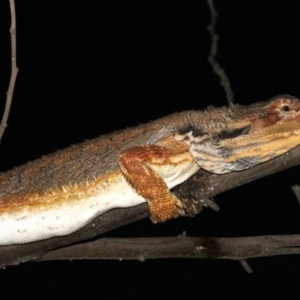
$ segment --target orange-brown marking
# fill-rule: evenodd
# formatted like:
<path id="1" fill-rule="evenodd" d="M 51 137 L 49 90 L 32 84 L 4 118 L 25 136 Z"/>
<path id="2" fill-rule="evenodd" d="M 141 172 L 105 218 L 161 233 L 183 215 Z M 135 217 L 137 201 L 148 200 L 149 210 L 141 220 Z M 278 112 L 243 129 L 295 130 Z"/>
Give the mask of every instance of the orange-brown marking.
<path id="1" fill-rule="evenodd" d="M 55 188 L 47 191 L 22 194 L 23 193 L 8 195 L 10 196 L 2 196 L 0 199 L 0 213 L 11 213 L 15 211 L 19 211 L 22 207 L 31 210 L 48 210 L 52 207 L 57 207 L 65 204 L 69 202 L 81 201 L 89 197 L 94 195 L 98 190 L 105 189 L 105 186 L 111 184 L 116 180 L 120 180 L 121 172 L 111 172 L 95 179 L 90 181 L 82 182 L 84 183 L 60 187 Z"/>

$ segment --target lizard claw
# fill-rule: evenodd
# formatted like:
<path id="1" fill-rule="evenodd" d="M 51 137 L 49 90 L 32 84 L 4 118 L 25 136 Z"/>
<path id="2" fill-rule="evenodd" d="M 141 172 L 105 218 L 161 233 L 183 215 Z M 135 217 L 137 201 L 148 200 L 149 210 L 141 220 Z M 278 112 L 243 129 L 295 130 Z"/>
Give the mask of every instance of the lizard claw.
<path id="1" fill-rule="evenodd" d="M 149 202 L 149 207 L 151 215 L 150 219 L 153 223 L 164 222 L 168 220 L 173 218 L 177 218 L 179 216 L 178 209 L 183 209 L 183 206 L 180 200 L 175 197 L 174 195 L 170 194 L 170 196 L 162 202 L 160 201 L 153 201 Z"/>

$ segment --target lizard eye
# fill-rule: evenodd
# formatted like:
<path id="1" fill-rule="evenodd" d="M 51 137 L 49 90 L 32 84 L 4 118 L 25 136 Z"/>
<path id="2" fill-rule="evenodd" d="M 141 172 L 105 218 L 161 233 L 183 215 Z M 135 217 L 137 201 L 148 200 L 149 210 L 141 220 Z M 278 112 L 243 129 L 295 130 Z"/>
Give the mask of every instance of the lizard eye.
<path id="1" fill-rule="evenodd" d="M 292 108 L 288 105 L 283 105 L 281 108 L 282 112 L 288 112 L 292 110 Z"/>
<path id="2" fill-rule="evenodd" d="M 283 104 L 280 108 L 279 112 L 282 116 L 282 117 L 286 118 L 286 117 L 288 118 L 293 116 L 295 112 L 293 107 L 291 105 L 287 104 Z"/>

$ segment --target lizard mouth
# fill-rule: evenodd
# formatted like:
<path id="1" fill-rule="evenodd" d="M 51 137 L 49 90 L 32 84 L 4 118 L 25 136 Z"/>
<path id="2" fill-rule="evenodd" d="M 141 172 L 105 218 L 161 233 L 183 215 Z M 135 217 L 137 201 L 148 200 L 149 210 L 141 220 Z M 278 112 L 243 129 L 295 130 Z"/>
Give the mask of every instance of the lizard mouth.
<path id="1" fill-rule="evenodd" d="M 218 140 L 222 140 L 231 139 L 244 135 L 248 134 L 251 128 L 251 125 L 249 125 L 239 128 L 228 131 L 223 131 L 218 134 L 217 137 Z"/>

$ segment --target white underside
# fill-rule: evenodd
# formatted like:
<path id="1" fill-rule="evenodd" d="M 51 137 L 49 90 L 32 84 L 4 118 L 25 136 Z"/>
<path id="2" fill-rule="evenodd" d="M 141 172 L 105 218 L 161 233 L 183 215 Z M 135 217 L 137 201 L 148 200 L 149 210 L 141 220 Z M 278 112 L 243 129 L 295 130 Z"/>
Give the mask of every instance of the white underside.
<path id="1" fill-rule="evenodd" d="M 77 201 L 66 202 L 59 207 L 52 208 L 47 210 L 22 210 L 11 213 L 4 213 L 0 215 L 0 245 L 22 244 L 26 243 L 70 234 L 85 226 L 98 216 L 112 209 L 116 208 L 133 207 L 146 201 L 144 198 L 137 194 L 133 188 L 128 184 L 120 173 L 119 180 L 104 189 L 99 189 L 99 193 L 91 197 Z M 173 187 L 184 181 L 200 168 L 194 163 L 188 165 L 185 171 L 179 171 L 174 168 L 172 170 L 168 167 L 162 171 L 162 175 L 169 174 L 164 179 L 169 188 Z"/>
<path id="2" fill-rule="evenodd" d="M 76 202 L 72 202 L 72 206 L 67 203 L 59 207 L 43 211 L 22 210 L 18 212 L 3 214 L 0 217 L 0 245 L 20 244 L 69 234 L 83 227 L 99 215 L 103 214 L 107 211 L 117 207 L 130 207 L 145 202 L 144 198 L 135 193 L 129 184 L 123 180 L 112 186 L 111 189 L 106 189 L 105 194 L 99 194 Z"/>

